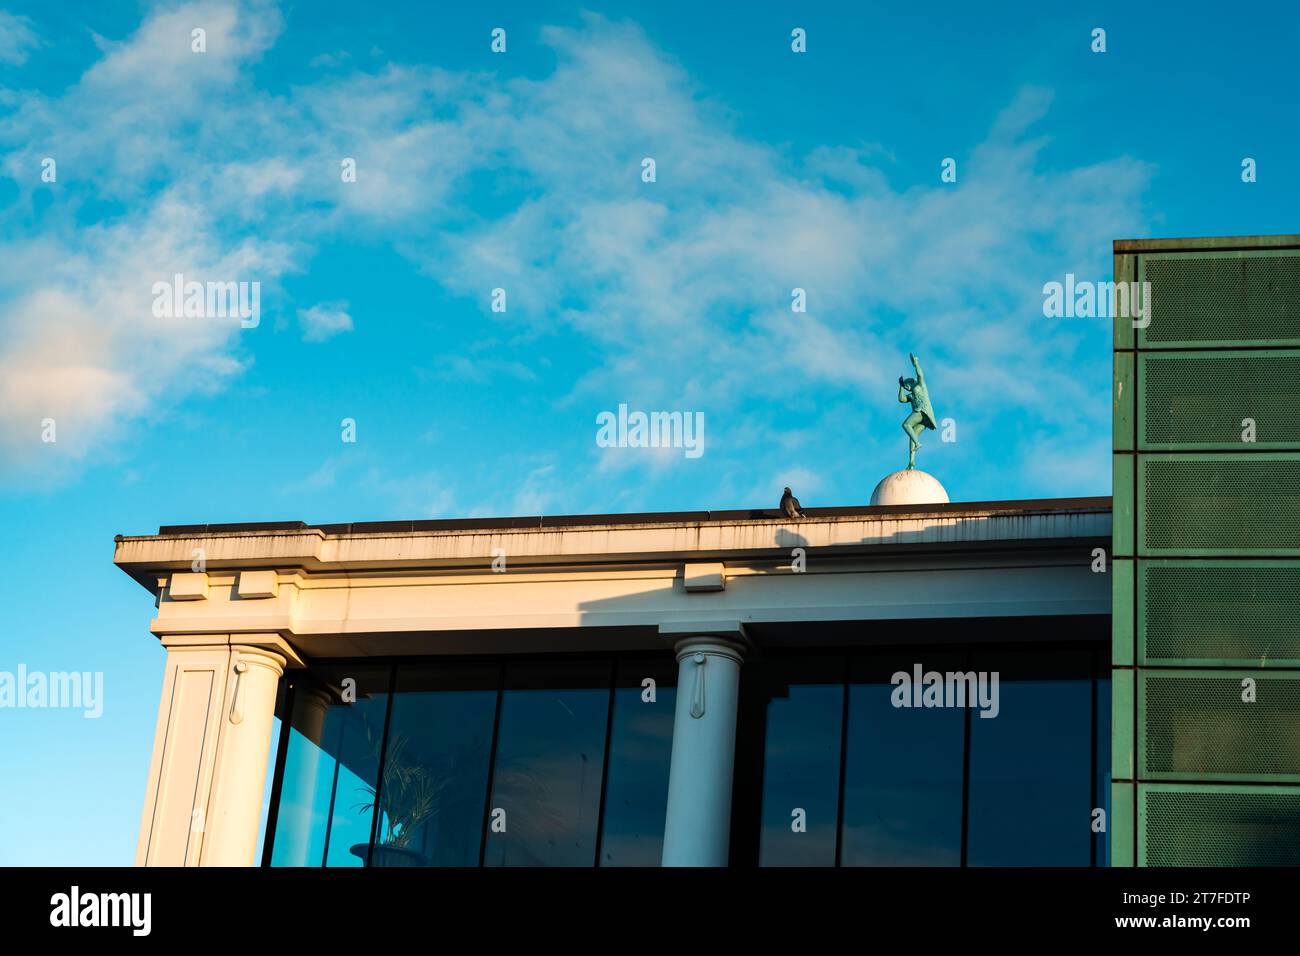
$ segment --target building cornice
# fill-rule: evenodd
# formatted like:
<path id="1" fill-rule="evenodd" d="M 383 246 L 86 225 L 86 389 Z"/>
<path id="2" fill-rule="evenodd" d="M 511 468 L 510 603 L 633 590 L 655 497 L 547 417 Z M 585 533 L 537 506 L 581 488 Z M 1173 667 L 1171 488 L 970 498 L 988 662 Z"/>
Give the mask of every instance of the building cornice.
<path id="1" fill-rule="evenodd" d="M 301 570 L 310 573 L 439 570 L 489 570 L 493 561 L 503 559 L 507 566 L 643 565 L 691 560 L 722 561 L 778 557 L 798 548 L 823 550 L 840 558 L 891 552 L 1061 548 L 1110 535 L 1110 498 L 809 510 L 807 518 L 792 521 L 768 512 L 745 512 L 746 517 L 695 517 L 693 513 L 639 516 L 636 522 L 610 522 L 603 515 L 536 519 L 549 525 L 493 526 L 489 523 L 435 522 L 384 523 L 387 530 L 370 530 L 374 525 L 249 527 L 245 525 L 174 526 L 157 535 L 117 536 L 114 563 L 156 594 L 158 576 L 202 566 L 205 571 Z M 329 527 L 348 527 L 347 532 L 330 532 Z"/>

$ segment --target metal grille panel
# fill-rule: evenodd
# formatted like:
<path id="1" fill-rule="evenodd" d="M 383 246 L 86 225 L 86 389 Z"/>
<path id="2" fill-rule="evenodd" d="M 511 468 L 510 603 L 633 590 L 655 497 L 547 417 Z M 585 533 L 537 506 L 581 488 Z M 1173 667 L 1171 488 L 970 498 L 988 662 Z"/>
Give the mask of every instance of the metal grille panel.
<path id="1" fill-rule="evenodd" d="M 1141 863 L 1148 866 L 1300 866 L 1300 792 L 1279 788 L 1230 789 L 1195 791 L 1144 788 L 1140 826 L 1144 844 Z"/>
<path id="2" fill-rule="evenodd" d="M 1192 663 L 1238 663 L 1262 666 L 1278 663 L 1300 664 L 1300 564 L 1268 565 L 1238 563 L 1203 566 L 1143 563 L 1140 567 L 1140 623 L 1145 661 Z"/>
<path id="3" fill-rule="evenodd" d="M 1146 553 L 1239 553 L 1267 555 L 1300 554 L 1300 456 L 1257 453 L 1250 455 L 1224 455 L 1157 458 L 1141 457 L 1139 478 L 1140 498 L 1139 524 L 1142 546 Z"/>
<path id="4" fill-rule="evenodd" d="M 1143 280 L 1150 283 L 1149 324 L 1141 333 L 1144 344 L 1300 344 L 1300 257 L 1275 252 L 1270 254 L 1234 254 L 1183 256 L 1148 256 L 1143 258 Z"/>
<path id="5" fill-rule="evenodd" d="M 1286 780 L 1300 777 L 1300 675 L 1252 672 L 1215 673 L 1200 671 L 1173 674 L 1156 671 L 1143 673 L 1141 710 L 1144 735 L 1140 749 L 1145 778 Z M 1253 681 L 1253 700 L 1243 700 L 1243 678 Z"/>
<path id="6" fill-rule="evenodd" d="M 1300 352 L 1280 350 L 1246 352 L 1144 353 L 1141 358 L 1141 433 L 1144 446 L 1187 448 L 1223 447 L 1248 451 L 1260 447 L 1300 447 Z M 1243 423 L 1246 418 L 1255 422 L 1254 444 L 1243 441 Z"/>

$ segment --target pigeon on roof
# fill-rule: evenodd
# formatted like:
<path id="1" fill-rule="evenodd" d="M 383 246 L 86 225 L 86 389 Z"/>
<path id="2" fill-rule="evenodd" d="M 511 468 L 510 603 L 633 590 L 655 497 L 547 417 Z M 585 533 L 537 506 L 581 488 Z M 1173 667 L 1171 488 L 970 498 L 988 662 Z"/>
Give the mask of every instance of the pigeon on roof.
<path id="1" fill-rule="evenodd" d="M 780 504 L 780 509 L 783 515 L 789 518 L 801 518 L 805 517 L 801 510 L 800 502 L 793 495 L 789 487 L 785 487 L 784 491 Z"/>

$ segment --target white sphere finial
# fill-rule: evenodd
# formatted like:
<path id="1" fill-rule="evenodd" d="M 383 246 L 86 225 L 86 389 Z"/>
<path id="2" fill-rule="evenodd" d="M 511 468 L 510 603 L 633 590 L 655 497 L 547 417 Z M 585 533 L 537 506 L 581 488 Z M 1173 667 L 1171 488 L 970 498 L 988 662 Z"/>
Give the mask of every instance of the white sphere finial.
<path id="1" fill-rule="evenodd" d="M 945 489 L 935 477 L 917 468 L 893 472 L 879 482 L 872 494 L 870 502 L 872 506 L 931 504 L 948 503 L 950 499 Z"/>

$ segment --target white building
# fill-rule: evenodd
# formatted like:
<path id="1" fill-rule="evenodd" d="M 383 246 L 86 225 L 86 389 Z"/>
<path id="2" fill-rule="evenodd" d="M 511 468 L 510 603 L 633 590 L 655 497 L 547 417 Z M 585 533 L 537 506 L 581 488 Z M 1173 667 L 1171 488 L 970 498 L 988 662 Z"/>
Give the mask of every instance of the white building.
<path id="1" fill-rule="evenodd" d="M 115 562 L 157 598 L 151 630 L 167 650 L 166 668 L 137 856 L 140 865 L 643 865 L 664 864 L 1104 863 L 1106 835 L 1094 833 L 1094 809 L 1106 807 L 1109 757 L 1110 578 L 1095 556 L 1111 541 L 1110 498 L 812 509 L 802 521 L 758 511 L 402 522 L 312 526 L 300 523 L 163 527 L 158 534 L 117 538 Z M 997 674 L 998 714 L 983 720 L 978 706 L 899 708 L 894 674 Z M 257 839 L 269 760 L 276 769 L 264 846 Z"/>

